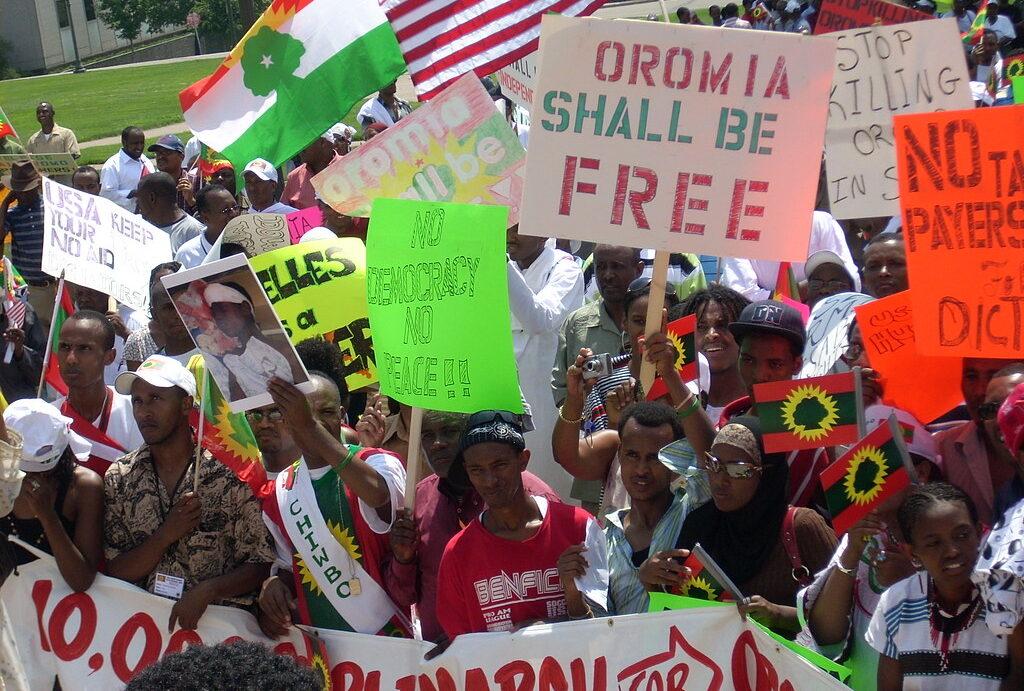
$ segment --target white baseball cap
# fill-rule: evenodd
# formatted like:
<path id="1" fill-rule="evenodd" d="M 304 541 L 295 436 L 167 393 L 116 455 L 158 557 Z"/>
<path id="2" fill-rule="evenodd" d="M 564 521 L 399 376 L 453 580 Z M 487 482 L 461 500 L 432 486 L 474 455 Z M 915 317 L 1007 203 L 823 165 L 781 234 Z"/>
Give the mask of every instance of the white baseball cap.
<path id="1" fill-rule="evenodd" d="M 268 161 L 261 158 L 257 158 L 248 163 L 243 172 L 243 178 L 245 172 L 251 172 L 264 181 L 271 181 L 278 182 L 279 178 L 276 168 Z"/>
<path id="2" fill-rule="evenodd" d="M 251 301 L 241 292 L 229 286 L 217 283 L 209 283 L 205 289 L 203 295 L 206 302 L 210 305 L 217 303 L 247 304 L 252 307 Z"/>
<path id="3" fill-rule="evenodd" d="M 830 250 L 819 250 L 809 255 L 804 267 L 804 273 L 809 278 L 812 273 L 822 266 L 828 264 L 832 264 L 841 268 L 851 280 L 855 292 L 860 292 L 860 284 L 859 277 L 855 274 L 851 274 L 843 260 L 838 254 Z"/>
<path id="4" fill-rule="evenodd" d="M 135 372 L 122 372 L 115 379 L 114 387 L 117 392 L 123 395 L 130 395 L 132 386 L 136 379 L 140 379 L 156 387 L 163 388 L 180 387 L 187 395 L 196 397 L 196 383 L 193 374 L 175 359 L 163 355 L 155 354 L 144 360 Z"/>
<path id="5" fill-rule="evenodd" d="M 87 460 L 91 452 L 91 443 L 70 429 L 71 419 L 63 415 L 55 406 L 40 399 L 22 399 L 13 402 L 7 407 L 3 414 L 5 424 L 20 435 L 23 441 L 20 464 L 21 470 L 25 472 L 45 472 L 54 468 L 69 445 L 77 459 L 83 462 Z"/>
<path id="6" fill-rule="evenodd" d="M 323 226 L 319 226 L 308 229 L 302 236 L 298 242 L 303 243 L 325 240 L 336 240 L 337 236 L 334 232 Z"/>
<path id="7" fill-rule="evenodd" d="M 869 432 L 885 422 L 891 414 L 895 414 L 897 420 L 906 432 L 905 439 L 908 452 L 922 457 L 938 465 L 938 453 L 937 446 L 932 436 L 918 420 L 910 412 L 881 404 L 877 404 L 867 407 L 864 412 L 865 426 Z"/>

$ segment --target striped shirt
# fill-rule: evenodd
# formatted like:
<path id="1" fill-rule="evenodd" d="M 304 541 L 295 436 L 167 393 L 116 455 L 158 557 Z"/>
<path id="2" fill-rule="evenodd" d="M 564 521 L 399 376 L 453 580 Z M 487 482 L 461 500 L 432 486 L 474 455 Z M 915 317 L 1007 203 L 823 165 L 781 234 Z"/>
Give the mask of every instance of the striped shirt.
<path id="1" fill-rule="evenodd" d="M 978 607 L 966 629 L 951 637 L 945 668 L 932 632 L 927 572 L 920 572 L 891 586 L 881 597 L 865 636 L 867 643 L 882 655 L 898 660 L 903 674 L 903 689 L 910 691 L 925 689 L 929 691 L 996 691 L 1010 668 L 1007 640 L 998 638 L 988 629 L 983 617 L 983 607 Z"/>
<path id="2" fill-rule="evenodd" d="M 19 205 L 8 210 L 4 225 L 4 231 L 12 236 L 12 249 L 11 260 L 27 282 L 37 284 L 52 280 L 50 276 L 42 272 L 41 268 L 44 240 L 44 224 L 43 201 L 41 195 L 32 205 Z"/>
<path id="3" fill-rule="evenodd" d="M 605 532 L 608 548 L 609 584 L 608 595 L 608 615 L 644 613 L 648 611 L 649 597 L 639 578 L 639 567 L 633 563 L 634 551 L 626 537 L 623 524 L 629 509 L 607 514 Z M 676 493 L 671 504 L 653 530 L 651 544 L 644 555 L 637 554 L 638 561 L 641 556 L 645 559 L 658 552 L 674 548 L 682 525 L 690 507 L 684 494 Z"/>

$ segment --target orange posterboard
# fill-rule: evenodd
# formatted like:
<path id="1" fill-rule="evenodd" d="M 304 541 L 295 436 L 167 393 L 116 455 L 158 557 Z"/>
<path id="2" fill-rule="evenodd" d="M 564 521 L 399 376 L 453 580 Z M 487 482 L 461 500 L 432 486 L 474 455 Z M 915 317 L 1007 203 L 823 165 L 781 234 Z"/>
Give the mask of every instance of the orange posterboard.
<path id="1" fill-rule="evenodd" d="M 1024 159 L 1024 107 L 1003 107 L 894 116 L 894 126 L 902 217 L 918 351 L 926 355 L 944 355 L 1019 358 L 1024 338 Z"/>
<path id="2" fill-rule="evenodd" d="M 902 292 L 854 307 L 858 325 L 870 367 L 879 373 L 884 389 L 882 400 L 885 404 L 907 411 L 926 424 L 957 406 L 963 397 L 960 388 L 961 368 L 961 357 L 923 356 L 917 351 L 914 325 L 912 321 L 911 290 Z"/>

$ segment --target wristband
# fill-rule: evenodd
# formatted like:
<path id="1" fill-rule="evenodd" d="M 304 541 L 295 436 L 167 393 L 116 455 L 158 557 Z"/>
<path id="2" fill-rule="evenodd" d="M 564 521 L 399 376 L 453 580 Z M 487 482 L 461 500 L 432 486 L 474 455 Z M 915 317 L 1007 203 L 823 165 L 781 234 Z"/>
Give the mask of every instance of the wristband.
<path id="1" fill-rule="evenodd" d="M 675 409 L 678 419 L 683 420 L 685 419 L 697 411 L 701 406 L 699 398 L 691 393 L 690 401 L 682 403 L 676 406 Z"/>
<path id="2" fill-rule="evenodd" d="M 842 565 L 841 561 L 837 559 L 835 567 L 839 572 L 847 576 L 851 577 L 855 577 L 857 568 L 856 566 L 852 568 L 847 568 Z"/>
<path id="3" fill-rule="evenodd" d="M 564 402 L 563 405 L 559 407 L 558 413 L 561 420 L 569 424 L 574 425 L 580 425 L 584 419 L 581 411 L 579 419 L 570 419 L 565 416 L 564 409 Z"/>
<path id="4" fill-rule="evenodd" d="M 340 462 L 336 469 L 339 472 L 345 469 L 352 461 L 361 449 L 358 445 L 350 444 L 345 446 L 348 451 L 347 456 Z"/>

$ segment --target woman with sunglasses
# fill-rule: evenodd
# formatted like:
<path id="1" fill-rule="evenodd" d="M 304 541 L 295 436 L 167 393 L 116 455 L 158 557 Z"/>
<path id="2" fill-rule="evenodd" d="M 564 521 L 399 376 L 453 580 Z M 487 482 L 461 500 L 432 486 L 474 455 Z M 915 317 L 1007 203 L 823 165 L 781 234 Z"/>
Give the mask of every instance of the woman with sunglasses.
<path id="1" fill-rule="evenodd" d="M 798 590 L 809 582 L 809 577 L 827 564 L 836 546 L 835 534 L 820 515 L 809 509 L 791 507 L 787 502 L 788 469 L 784 454 L 763 454 L 760 421 L 752 416 L 741 416 L 733 419 L 718 432 L 710 451 L 704 454 L 700 467 L 707 474 L 712 500 L 689 514 L 683 524 L 674 550 L 659 552 L 647 560 L 640 569 L 640 579 L 650 589 L 682 586 L 689 573 L 675 561 L 686 556 L 698 542 L 746 597 L 739 609 L 781 635 L 792 638 L 800 628 L 795 604 Z"/>

